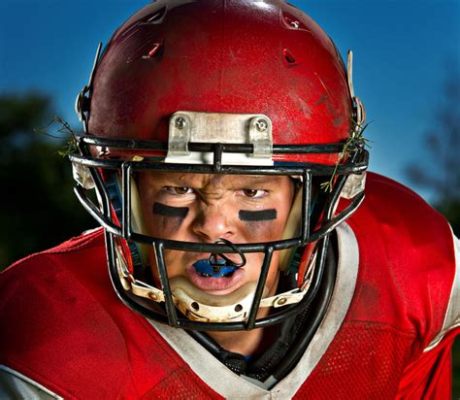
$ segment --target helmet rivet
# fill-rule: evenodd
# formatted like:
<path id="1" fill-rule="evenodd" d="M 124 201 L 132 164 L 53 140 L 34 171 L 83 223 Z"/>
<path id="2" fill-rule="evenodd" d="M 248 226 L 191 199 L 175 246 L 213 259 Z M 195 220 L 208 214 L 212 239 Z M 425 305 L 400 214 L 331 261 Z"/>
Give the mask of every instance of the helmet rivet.
<path id="1" fill-rule="evenodd" d="M 297 29 L 298 29 L 300 25 L 298 21 L 291 21 L 290 25 L 291 25 L 292 28 Z"/>
<path id="2" fill-rule="evenodd" d="M 182 117 L 177 117 L 175 120 L 175 125 L 177 129 L 181 130 L 185 128 L 186 124 L 186 120 Z"/>
<path id="3" fill-rule="evenodd" d="M 287 299 L 283 297 L 281 298 L 277 301 L 278 306 L 279 305 L 284 305 L 287 301 Z"/>
<path id="4" fill-rule="evenodd" d="M 262 119 L 258 119 L 255 123 L 255 125 L 256 129 L 260 132 L 265 132 L 268 128 L 268 124 L 266 120 Z"/>

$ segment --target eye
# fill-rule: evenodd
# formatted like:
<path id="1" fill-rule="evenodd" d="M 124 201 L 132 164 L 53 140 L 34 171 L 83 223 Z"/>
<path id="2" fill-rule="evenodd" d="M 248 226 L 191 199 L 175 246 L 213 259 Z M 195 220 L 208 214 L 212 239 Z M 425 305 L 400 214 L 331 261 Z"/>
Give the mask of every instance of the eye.
<path id="1" fill-rule="evenodd" d="M 181 187 L 169 186 L 165 186 L 164 189 L 167 192 L 174 195 L 183 195 L 190 194 L 194 193 L 193 189 L 189 187 Z"/>
<path id="2" fill-rule="evenodd" d="M 256 199 L 265 197 L 266 196 L 268 192 L 266 190 L 258 189 L 242 189 L 242 193 L 243 193 L 245 197 L 252 198 Z"/>

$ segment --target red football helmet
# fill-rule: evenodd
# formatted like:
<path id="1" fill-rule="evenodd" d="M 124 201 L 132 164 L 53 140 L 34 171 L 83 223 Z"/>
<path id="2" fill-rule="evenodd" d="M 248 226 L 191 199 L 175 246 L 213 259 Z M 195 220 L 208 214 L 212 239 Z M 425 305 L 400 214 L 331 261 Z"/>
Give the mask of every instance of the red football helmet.
<path id="1" fill-rule="evenodd" d="M 127 305 L 149 317 L 177 327 L 201 330 L 239 330 L 275 324 L 308 308 L 326 279 L 329 290 L 333 285 L 334 272 L 325 263 L 330 233 L 359 206 L 364 197 L 364 177 L 368 162 L 362 141 L 363 108 L 353 93 L 351 79 L 332 41 L 313 20 L 296 8 L 282 1 L 210 0 L 195 1 L 158 1 L 143 8 L 118 29 L 102 53 L 97 55 L 90 81 L 77 98 L 77 110 L 84 124 L 85 133 L 77 136 L 78 150 L 71 158 L 77 183 L 75 191 L 82 204 L 105 227 L 110 274 L 117 293 Z M 146 233 L 138 203 L 137 174 L 147 170 L 202 174 L 289 175 L 296 183 L 297 191 L 285 233 L 278 241 L 259 243 L 232 243 L 224 239 L 213 243 L 176 241 L 151 236 Z M 230 265 L 234 270 L 244 264 L 245 254 L 257 251 L 264 254 L 260 277 L 249 293 L 228 300 L 214 296 L 199 296 L 189 287 L 169 281 L 163 253 L 170 250 L 210 253 L 210 264 L 218 271 L 223 267 L 217 262 L 230 259 L 224 255 L 237 254 L 241 259 L 241 265 Z M 272 253 L 283 252 L 279 267 L 294 280 L 294 285 L 270 298 L 263 294 Z M 157 285 L 148 277 L 146 248 L 153 248 L 160 281 Z M 270 309 L 268 316 L 258 318 L 261 307 Z M 98 201 L 92 201 L 88 191 L 95 188 Z M 322 313 L 327 306 L 325 302 L 315 312 Z"/>

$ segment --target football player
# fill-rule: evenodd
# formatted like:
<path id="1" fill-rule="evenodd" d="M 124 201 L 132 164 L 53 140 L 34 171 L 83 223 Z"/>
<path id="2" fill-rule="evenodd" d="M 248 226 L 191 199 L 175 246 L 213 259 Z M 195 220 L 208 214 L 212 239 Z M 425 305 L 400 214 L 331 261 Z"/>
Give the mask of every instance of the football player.
<path id="1" fill-rule="evenodd" d="M 76 107 L 83 124 L 83 132 L 75 136 L 75 148 L 70 158 L 76 183 L 75 192 L 82 205 L 103 227 L 19 262 L 1 274 L 0 381 L 2 396 L 16 398 L 125 399 L 304 398 L 391 399 L 450 398 L 450 348 L 460 329 L 460 290 L 459 245 L 446 221 L 413 192 L 393 181 L 367 171 L 368 157 L 364 139 L 365 115 L 363 106 L 353 89 L 351 52 L 345 65 L 332 41 L 314 21 L 298 9 L 280 0 L 157 1 L 145 7 L 121 25 L 103 51 L 99 47 L 90 79 L 78 97 Z"/>

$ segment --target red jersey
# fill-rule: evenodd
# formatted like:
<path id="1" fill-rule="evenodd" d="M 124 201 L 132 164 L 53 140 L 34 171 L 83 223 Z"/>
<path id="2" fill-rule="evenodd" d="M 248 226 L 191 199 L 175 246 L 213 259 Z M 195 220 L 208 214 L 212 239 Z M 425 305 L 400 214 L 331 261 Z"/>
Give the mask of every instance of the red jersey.
<path id="1" fill-rule="evenodd" d="M 128 309 L 116 298 L 107 272 L 102 229 L 85 234 L 48 251 L 28 257 L 3 272 L 0 281 L 0 318 L 2 325 L 0 332 L 0 385 L 5 393 L 14 386 L 22 394 L 26 389 L 44 398 L 87 399 L 216 399 L 221 398 L 308 399 L 391 399 L 450 398 L 451 385 L 450 356 L 452 342 L 460 330 L 460 271 L 458 257 L 460 247 L 443 218 L 412 192 L 396 183 L 380 176 L 369 173 L 365 201 L 356 213 L 337 229 L 338 245 L 338 268 L 334 294 L 325 317 L 304 354 L 294 369 L 271 389 L 264 388 L 228 369 L 183 331 L 152 322 Z"/>

